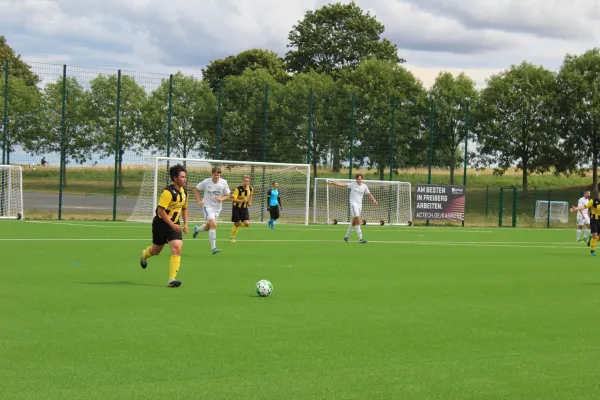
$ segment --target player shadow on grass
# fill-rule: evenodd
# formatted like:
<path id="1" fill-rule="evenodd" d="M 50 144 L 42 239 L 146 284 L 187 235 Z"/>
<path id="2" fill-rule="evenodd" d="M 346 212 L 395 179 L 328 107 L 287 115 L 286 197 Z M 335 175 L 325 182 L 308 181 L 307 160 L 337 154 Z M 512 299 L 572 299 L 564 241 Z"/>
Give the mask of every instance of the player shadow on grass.
<path id="1" fill-rule="evenodd" d="M 128 286 L 136 286 L 157 287 L 166 287 L 166 285 L 157 285 L 133 282 L 129 281 L 108 281 L 104 282 L 77 282 L 81 284 L 94 285 L 107 285 Z"/>

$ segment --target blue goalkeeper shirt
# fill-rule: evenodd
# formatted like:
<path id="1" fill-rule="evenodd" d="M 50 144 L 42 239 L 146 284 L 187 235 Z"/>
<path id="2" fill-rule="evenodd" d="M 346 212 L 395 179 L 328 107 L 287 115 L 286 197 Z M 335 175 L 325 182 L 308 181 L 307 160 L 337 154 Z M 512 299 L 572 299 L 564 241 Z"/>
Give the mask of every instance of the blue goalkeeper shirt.
<path id="1" fill-rule="evenodd" d="M 276 189 L 272 189 L 268 191 L 268 205 L 271 206 L 279 206 L 281 203 L 278 190 Z"/>

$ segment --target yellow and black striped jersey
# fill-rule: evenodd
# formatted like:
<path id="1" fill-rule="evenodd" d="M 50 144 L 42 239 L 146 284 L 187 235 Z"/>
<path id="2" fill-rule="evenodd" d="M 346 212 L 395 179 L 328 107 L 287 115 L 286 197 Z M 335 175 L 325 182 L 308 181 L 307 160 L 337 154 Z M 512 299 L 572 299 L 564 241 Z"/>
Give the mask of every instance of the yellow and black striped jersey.
<path id="1" fill-rule="evenodd" d="M 589 209 L 591 214 L 590 216 L 591 218 L 596 220 L 600 220 L 600 200 L 598 199 L 590 199 L 585 205 L 585 207 Z"/>
<path id="2" fill-rule="evenodd" d="M 182 210 L 188 208 L 188 197 L 187 190 L 182 187 L 180 191 L 175 188 L 174 185 L 169 185 L 163 189 L 155 213 L 158 218 L 158 208 L 163 208 L 173 223 L 178 223 Z"/>
<path id="3" fill-rule="evenodd" d="M 253 197 L 254 189 L 251 185 L 244 189 L 244 186 L 238 186 L 234 191 L 232 197 L 234 199 L 242 200 L 240 199 L 246 200 L 242 203 L 238 203 L 234 202 L 233 205 L 234 207 L 243 208 L 248 208 L 248 201 Z"/>

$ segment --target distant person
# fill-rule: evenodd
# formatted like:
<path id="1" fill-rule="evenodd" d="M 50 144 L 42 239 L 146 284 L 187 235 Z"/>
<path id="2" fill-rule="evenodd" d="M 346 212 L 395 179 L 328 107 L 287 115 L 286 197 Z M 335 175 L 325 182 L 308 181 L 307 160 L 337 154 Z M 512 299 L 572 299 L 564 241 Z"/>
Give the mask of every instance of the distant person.
<path id="1" fill-rule="evenodd" d="M 42 166 L 46 166 L 50 164 L 46 161 L 45 157 L 44 156 L 41 160 L 41 164 Z"/>

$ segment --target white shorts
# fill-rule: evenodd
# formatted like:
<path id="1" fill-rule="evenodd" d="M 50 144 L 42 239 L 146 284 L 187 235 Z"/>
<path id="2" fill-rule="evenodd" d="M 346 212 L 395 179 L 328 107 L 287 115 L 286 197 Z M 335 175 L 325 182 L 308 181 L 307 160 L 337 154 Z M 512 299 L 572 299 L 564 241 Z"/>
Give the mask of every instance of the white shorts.
<path id="1" fill-rule="evenodd" d="M 360 217 L 362 212 L 362 204 L 354 203 L 350 203 L 350 212 L 352 217 Z"/>
<path id="2" fill-rule="evenodd" d="M 590 224 L 590 220 L 589 215 L 585 215 L 583 218 L 580 213 L 577 213 L 577 225 L 579 226 L 588 225 Z"/>
<path id="3" fill-rule="evenodd" d="M 203 206 L 203 210 L 206 221 L 213 219 L 217 220 L 219 216 L 220 212 L 220 210 L 213 210 L 212 208 L 204 207 Z"/>

